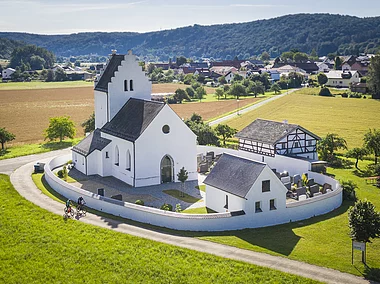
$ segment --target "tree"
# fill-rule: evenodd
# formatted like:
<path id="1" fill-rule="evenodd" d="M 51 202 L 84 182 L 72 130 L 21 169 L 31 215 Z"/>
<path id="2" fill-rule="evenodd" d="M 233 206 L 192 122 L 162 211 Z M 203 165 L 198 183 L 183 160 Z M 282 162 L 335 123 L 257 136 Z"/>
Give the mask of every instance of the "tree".
<path id="1" fill-rule="evenodd" d="M 57 69 L 54 74 L 55 80 L 56 81 L 65 81 L 67 80 L 67 76 L 65 72 L 62 68 L 57 68 Z"/>
<path id="2" fill-rule="evenodd" d="M 355 165 L 356 169 L 358 169 L 359 171 L 358 165 L 358 161 L 360 160 L 362 161 L 364 157 L 367 153 L 368 152 L 367 149 L 363 148 L 353 148 L 346 153 L 346 157 L 351 158 L 357 159 L 356 160 Z"/>
<path id="3" fill-rule="evenodd" d="M 326 75 L 324 73 L 320 72 L 317 76 L 317 79 L 320 86 L 321 86 L 325 85 L 328 81 L 328 79 Z"/>
<path id="4" fill-rule="evenodd" d="M 334 69 L 336 70 L 340 70 L 342 67 L 342 61 L 340 57 L 341 56 L 336 56 L 335 60 Z"/>
<path id="5" fill-rule="evenodd" d="M 177 57 L 176 60 L 176 64 L 178 67 L 186 63 L 187 63 L 187 58 L 183 56 L 179 56 L 181 57 Z"/>
<path id="6" fill-rule="evenodd" d="M 220 136 L 222 136 L 223 144 L 225 147 L 226 145 L 226 139 L 233 137 L 237 132 L 237 130 L 227 125 L 223 124 L 218 124 L 215 128 L 216 134 Z"/>
<path id="7" fill-rule="evenodd" d="M 177 102 L 182 103 L 183 100 L 185 99 L 189 101 L 190 101 L 190 97 L 188 95 L 185 90 L 179 88 L 175 91 L 174 98 L 175 98 Z"/>
<path id="8" fill-rule="evenodd" d="M 275 83 L 271 86 L 270 90 L 272 93 L 273 91 L 276 96 L 278 94 L 281 93 L 281 87 L 277 84 L 279 83 Z"/>
<path id="9" fill-rule="evenodd" d="M 193 88 L 191 87 L 187 87 L 185 90 L 187 94 L 190 98 L 193 98 L 195 94 L 195 92 Z"/>
<path id="10" fill-rule="evenodd" d="M 8 131 L 4 128 L 0 128 L 0 141 L 2 146 L 2 150 L 6 149 L 5 148 L 5 143 L 8 142 L 9 142 L 15 139 L 15 135 L 12 133 Z"/>
<path id="11" fill-rule="evenodd" d="M 49 126 L 45 131 L 45 139 L 49 139 L 51 141 L 56 139 L 59 138 L 60 142 L 62 142 L 66 136 L 72 139 L 73 139 L 76 133 L 75 125 L 73 121 L 68 117 L 64 116 L 62 117 L 58 117 L 50 118 L 50 121 Z"/>
<path id="12" fill-rule="evenodd" d="M 371 242 L 370 239 L 376 238 L 380 237 L 380 213 L 375 211 L 375 206 L 370 202 L 366 200 L 364 201 L 359 200 L 354 206 L 349 209 L 348 215 L 349 219 L 350 235 L 353 240 L 366 243 Z"/>
<path id="13" fill-rule="evenodd" d="M 250 83 L 247 89 L 247 92 L 251 93 L 251 91 L 254 95 L 256 99 L 257 95 L 258 94 L 264 94 L 265 92 L 265 88 L 261 81 L 255 81 Z"/>
<path id="14" fill-rule="evenodd" d="M 239 75 L 241 74 L 236 73 L 235 75 L 234 73 L 233 82 L 243 81 L 242 80 L 244 79 L 243 76 Z"/>
<path id="15" fill-rule="evenodd" d="M 227 82 L 225 76 L 222 76 L 218 78 L 218 82 L 223 85 L 223 84 L 227 84 Z"/>
<path id="16" fill-rule="evenodd" d="M 215 91 L 215 95 L 218 99 L 219 101 L 220 99 L 220 97 L 223 96 L 224 92 L 225 91 L 221 88 L 217 88 Z"/>
<path id="17" fill-rule="evenodd" d="M 37 55 L 34 55 L 30 57 L 30 66 L 32 70 L 39 70 L 43 69 L 46 64 L 46 63 L 45 59 Z"/>
<path id="18" fill-rule="evenodd" d="M 196 89 L 196 98 L 199 99 L 200 103 L 201 101 L 206 94 L 207 94 L 204 88 L 203 87 L 199 87 L 197 88 Z"/>
<path id="19" fill-rule="evenodd" d="M 263 61 L 269 61 L 270 60 L 270 56 L 268 52 L 266 51 L 265 51 L 261 54 L 260 59 Z"/>
<path id="20" fill-rule="evenodd" d="M 178 179 L 181 183 L 181 190 L 182 188 L 181 193 L 182 193 L 181 196 L 184 197 L 185 189 L 185 183 L 188 178 L 188 174 L 187 170 L 183 167 L 182 167 L 177 175 Z"/>
<path id="21" fill-rule="evenodd" d="M 229 91 L 229 92 L 231 95 L 236 97 L 236 99 L 239 99 L 240 96 L 242 96 L 246 95 L 246 89 L 242 84 L 238 83 L 233 83 Z"/>
<path id="22" fill-rule="evenodd" d="M 345 139 L 344 139 L 340 137 L 336 134 L 331 134 L 329 133 L 319 141 L 317 145 L 318 151 L 322 160 L 331 161 L 334 159 L 334 151 L 338 150 L 339 149 L 347 149 L 346 143 Z"/>
<path id="23" fill-rule="evenodd" d="M 95 130 L 95 113 L 93 112 L 88 119 L 81 124 L 81 125 L 84 129 L 84 132 L 87 133 L 88 133 Z"/>
<path id="24" fill-rule="evenodd" d="M 371 58 L 371 64 L 369 65 L 368 72 L 368 86 L 371 92 L 373 100 L 374 99 L 380 99 L 380 55 L 378 55 Z"/>
<path id="25" fill-rule="evenodd" d="M 46 76 L 46 82 L 51 82 L 55 80 L 55 75 L 53 70 L 52 69 L 48 69 Z"/>
<path id="26" fill-rule="evenodd" d="M 313 48 L 310 54 L 310 59 L 314 61 L 317 61 L 318 59 L 318 55 L 315 48 Z"/>
<path id="27" fill-rule="evenodd" d="M 299 63 L 303 62 L 307 62 L 308 60 L 309 59 L 307 54 L 305 53 L 299 52 L 295 52 L 297 53 L 294 53 L 293 57 L 293 61 Z"/>
<path id="28" fill-rule="evenodd" d="M 364 146 L 368 151 L 368 153 L 373 153 L 375 156 L 375 165 L 377 164 L 378 158 L 380 155 L 380 130 L 375 129 L 371 130 L 371 128 L 364 136 Z"/>
<path id="29" fill-rule="evenodd" d="M 196 134 L 198 143 L 200 145 L 212 145 L 219 146 L 220 144 L 219 140 L 215 132 L 209 125 L 204 123 L 201 116 L 197 114 L 194 113 L 191 117 L 191 118 L 185 121 L 185 124 Z"/>
<path id="30" fill-rule="evenodd" d="M 40 67 L 46 68 L 50 68 L 54 65 L 55 58 L 53 53 L 43 48 L 32 45 L 27 45 L 15 48 L 12 53 L 9 65 L 9 67 L 15 68 L 19 66 L 20 67 L 24 66 L 23 69 L 30 69 L 33 64 L 34 67 L 38 67 L 38 69 L 43 69 Z M 24 71 L 26 70 L 21 70 Z"/>
<path id="31" fill-rule="evenodd" d="M 187 74 L 185 75 L 183 80 L 184 84 L 188 85 L 192 85 L 191 84 L 194 79 L 193 74 Z"/>

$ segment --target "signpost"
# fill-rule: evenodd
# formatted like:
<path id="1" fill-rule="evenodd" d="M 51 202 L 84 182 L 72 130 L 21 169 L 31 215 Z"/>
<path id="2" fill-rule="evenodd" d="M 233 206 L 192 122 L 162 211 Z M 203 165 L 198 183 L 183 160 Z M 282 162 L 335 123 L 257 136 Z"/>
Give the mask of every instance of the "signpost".
<path id="1" fill-rule="evenodd" d="M 366 263 L 366 243 L 364 242 L 359 242 L 352 240 L 352 263 L 353 265 L 354 254 L 354 250 L 358 250 L 362 252 L 362 261 L 365 265 Z"/>

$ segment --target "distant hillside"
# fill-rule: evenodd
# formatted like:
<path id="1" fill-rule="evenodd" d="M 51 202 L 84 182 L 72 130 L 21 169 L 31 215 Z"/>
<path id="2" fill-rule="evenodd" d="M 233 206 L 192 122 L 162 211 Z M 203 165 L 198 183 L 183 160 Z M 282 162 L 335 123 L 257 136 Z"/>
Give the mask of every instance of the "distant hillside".
<path id="1" fill-rule="evenodd" d="M 119 53 L 126 53 L 129 48 L 136 54 L 146 58 L 166 60 L 170 57 L 182 55 L 189 57 L 197 57 L 232 58 L 237 55 L 241 59 L 267 51 L 273 56 L 277 56 L 283 52 L 295 48 L 301 51 L 310 53 L 314 47 L 320 56 L 338 51 L 342 54 L 355 54 L 361 52 L 374 52 L 380 49 L 380 17 L 362 18 L 347 16 L 324 14 L 299 14 L 284 16 L 272 19 L 245 23 L 204 26 L 197 25 L 158 32 L 140 33 L 122 33 L 118 32 L 108 33 L 97 32 L 66 35 L 41 35 L 22 33 L 10 33 L 0 32 L 0 37 L 19 40 L 46 48 L 54 52 L 57 56 L 84 55 L 91 54 L 106 55 L 110 53 L 111 49 L 117 49 Z"/>
<path id="2" fill-rule="evenodd" d="M 26 45 L 26 44 L 22 42 L 0 37 L 0 59 L 10 59 L 10 56 L 12 52 L 16 47 L 20 47 Z"/>

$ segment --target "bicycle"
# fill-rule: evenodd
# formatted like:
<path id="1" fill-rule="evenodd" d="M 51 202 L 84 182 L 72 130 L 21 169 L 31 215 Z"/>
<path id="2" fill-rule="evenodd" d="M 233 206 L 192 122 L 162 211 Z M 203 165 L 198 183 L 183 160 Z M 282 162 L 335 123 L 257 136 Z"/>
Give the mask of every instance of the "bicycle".
<path id="1" fill-rule="evenodd" d="M 76 209 L 76 215 L 79 216 L 79 215 L 86 216 L 87 211 L 84 205 L 79 206 L 78 204 L 78 207 Z"/>
<path id="2" fill-rule="evenodd" d="M 63 217 L 66 218 L 74 217 L 74 210 L 71 206 L 67 208 L 66 206 L 64 209 L 64 213 Z"/>

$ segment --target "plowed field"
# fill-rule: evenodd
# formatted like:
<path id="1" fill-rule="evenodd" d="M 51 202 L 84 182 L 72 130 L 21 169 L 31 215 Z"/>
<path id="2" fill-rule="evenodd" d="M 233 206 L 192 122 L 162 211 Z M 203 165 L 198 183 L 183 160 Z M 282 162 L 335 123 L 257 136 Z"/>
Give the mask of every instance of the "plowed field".
<path id="1" fill-rule="evenodd" d="M 14 143 L 22 142 L 27 143 L 35 142 L 43 140 L 43 132 L 48 126 L 50 117 L 69 115 L 75 122 L 77 127 L 77 137 L 83 135 L 83 131 L 80 124 L 90 116 L 94 109 L 93 87 L 81 87 L 79 88 L 40 89 L 32 90 L 0 90 L 0 127 L 4 127 L 16 135 L 16 139 Z M 237 108 L 237 103 L 234 99 L 229 101 L 195 103 L 176 105 L 171 105 L 174 111 L 182 118 L 188 118 L 195 112 L 199 114 L 206 120 L 219 116 L 224 113 L 232 111 Z M 241 107 L 255 101 L 254 98 L 239 101 L 239 106 Z M 153 92 L 158 92 L 155 88 L 153 84 Z M 169 92 L 170 90 L 165 87 Z"/>

